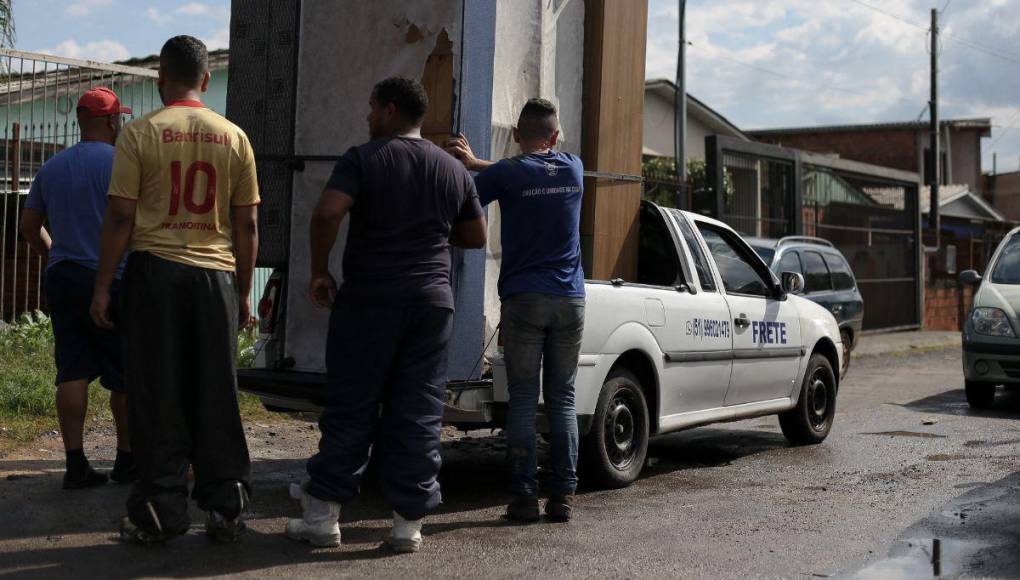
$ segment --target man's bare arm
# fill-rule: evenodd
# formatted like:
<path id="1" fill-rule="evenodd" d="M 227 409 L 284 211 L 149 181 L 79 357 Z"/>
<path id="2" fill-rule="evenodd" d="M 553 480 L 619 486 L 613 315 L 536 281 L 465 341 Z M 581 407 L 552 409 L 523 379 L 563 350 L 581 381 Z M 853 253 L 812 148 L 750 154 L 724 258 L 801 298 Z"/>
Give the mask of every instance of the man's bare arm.
<path id="1" fill-rule="evenodd" d="M 234 252 L 235 256 L 239 301 L 239 325 L 243 328 L 247 327 L 251 319 L 250 295 L 252 287 L 254 270 L 257 257 L 258 244 L 257 205 L 249 206 L 236 206 L 231 209 Z"/>
<path id="2" fill-rule="evenodd" d="M 484 215 L 475 219 L 454 223 L 451 232 L 449 240 L 450 244 L 457 247 L 468 249 L 477 249 L 485 247 L 487 240 L 487 223 Z"/>
<path id="3" fill-rule="evenodd" d="M 109 196 L 100 237 L 100 257 L 94 290 L 91 314 L 96 325 L 102 328 L 112 328 L 114 324 L 108 319 L 110 302 L 109 292 L 119 264 L 127 250 L 134 226 L 137 201 L 121 197 Z"/>
<path id="4" fill-rule="evenodd" d="M 38 210 L 30 208 L 25 208 L 22 213 L 20 227 L 21 233 L 31 248 L 47 262 L 49 257 L 49 252 L 52 246 L 52 241 L 44 225 L 47 216 L 42 212 Z"/>
<path id="5" fill-rule="evenodd" d="M 461 134 L 447 141 L 444 148 L 451 155 L 462 162 L 466 168 L 470 171 L 480 172 L 496 163 L 497 162 L 478 159 L 473 152 L 466 138 Z"/>
<path id="6" fill-rule="evenodd" d="M 326 188 L 322 193 L 311 217 L 310 230 L 311 277 L 309 289 L 310 298 L 317 304 L 324 307 L 331 306 L 337 290 L 336 283 L 329 271 L 329 255 L 334 245 L 342 222 L 354 204 L 354 199 L 349 195 L 336 189 Z"/>

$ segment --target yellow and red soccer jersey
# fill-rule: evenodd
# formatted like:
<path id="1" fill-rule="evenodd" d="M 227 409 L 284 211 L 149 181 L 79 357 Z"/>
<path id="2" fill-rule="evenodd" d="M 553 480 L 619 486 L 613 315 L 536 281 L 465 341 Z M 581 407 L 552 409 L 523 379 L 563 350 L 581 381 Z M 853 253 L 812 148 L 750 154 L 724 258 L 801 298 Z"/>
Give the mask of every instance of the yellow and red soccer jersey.
<path id="1" fill-rule="evenodd" d="M 165 259 L 201 268 L 232 271 L 236 268 L 233 252 L 231 207 L 254 205 L 260 203 L 254 154 L 248 138 L 240 128 L 196 101 L 178 101 L 133 121 L 125 127 L 118 138 L 109 195 L 137 200 L 136 218 L 130 244 L 131 251 L 145 251 Z"/>

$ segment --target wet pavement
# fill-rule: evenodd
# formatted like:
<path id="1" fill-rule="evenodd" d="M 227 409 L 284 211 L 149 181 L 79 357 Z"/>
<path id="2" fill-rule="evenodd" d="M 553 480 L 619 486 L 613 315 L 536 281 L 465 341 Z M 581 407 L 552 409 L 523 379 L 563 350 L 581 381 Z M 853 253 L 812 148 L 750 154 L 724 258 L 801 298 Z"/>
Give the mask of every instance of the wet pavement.
<path id="1" fill-rule="evenodd" d="M 1020 392 L 1002 393 L 992 411 L 974 413 L 965 405 L 959 350 L 922 350 L 909 356 L 867 356 L 855 359 L 840 393 L 835 428 L 826 443 L 811 447 L 789 447 L 772 416 L 696 429 L 655 439 L 643 477 L 627 490 L 581 490 L 574 523 L 510 526 L 501 521 L 506 475 L 499 437 L 474 437 L 444 444 L 444 505 L 425 523 L 426 542 L 420 554 L 393 557 L 378 547 L 388 530 L 389 511 L 369 482 L 363 498 L 343 509 L 343 547 L 317 550 L 285 540 L 280 533 L 287 517 L 298 513 L 285 486 L 302 475 L 304 458 L 316 447 L 315 426 L 297 421 L 270 425 L 249 425 L 256 493 L 251 533 L 238 545 L 212 546 L 201 533 L 201 514 L 194 513 L 194 532 L 164 547 L 141 547 L 119 544 L 114 533 L 127 489 L 111 486 L 91 492 L 67 493 L 58 489 L 62 460 L 47 441 L 0 460 L 0 576 L 42 578 L 89 575 L 117 578 L 158 577 L 201 577 L 236 574 L 263 577 L 508 577 L 693 578 L 932 577 L 932 551 L 936 551 L 941 575 L 1017 575 L 1002 546 L 1018 545 L 1020 522 L 1017 511 L 1020 459 Z"/>

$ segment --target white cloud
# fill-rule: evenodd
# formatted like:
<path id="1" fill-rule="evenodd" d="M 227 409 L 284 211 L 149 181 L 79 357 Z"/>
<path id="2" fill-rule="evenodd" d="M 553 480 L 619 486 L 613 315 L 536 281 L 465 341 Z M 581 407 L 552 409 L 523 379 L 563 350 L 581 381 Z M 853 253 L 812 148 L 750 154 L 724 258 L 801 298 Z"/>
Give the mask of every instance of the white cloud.
<path id="1" fill-rule="evenodd" d="M 80 16 L 88 16 L 94 8 L 112 5 L 112 0 L 78 0 L 67 5 L 65 10 L 68 15 L 81 17 Z"/>
<path id="2" fill-rule="evenodd" d="M 146 12 L 146 16 L 155 23 L 161 26 L 167 25 L 174 20 L 173 16 L 168 14 L 163 14 L 157 7 L 149 7 Z"/>
<path id="3" fill-rule="evenodd" d="M 932 1 L 924 0 L 786 0 L 688 1 L 687 38 L 693 45 L 688 48 L 688 90 L 745 129 L 835 123 L 862 123 L 916 119 L 928 100 L 929 80 L 928 28 Z M 982 46 L 1020 61 L 1020 0 L 985 0 L 981 2 L 955 0 L 942 18 L 941 81 L 942 114 L 945 118 L 978 116 L 994 118 L 993 139 L 998 136 L 1020 104 L 1020 64 L 982 52 Z M 674 78 L 677 48 L 676 0 L 650 0 L 646 77 Z M 1001 161 L 1007 152 L 1015 163 L 1020 151 L 1020 115 L 1015 126 L 996 146 Z M 988 158 L 993 140 L 984 140 L 984 153 Z M 978 49 L 956 40 L 953 36 L 981 45 Z"/>
<path id="4" fill-rule="evenodd" d="M 43 49 L 40 52 L 57 56 L 106 62 L 110 62 L 128 59 L 130 54 L 125 45 L 112 40 L 104 40 L 89 42 L 82 45 L 73 39 L 69 39 L 62 42 L 53 48 Z"/>
<path id="5" fill-rule="evenodd" d="M 212 10 L 208 5 L 197 2 L 189 2 L 177 8 L 175 12 L 179 14 L 190 16 L 197 16 L 209 14 Z"/>
<path id="6" fill-rule="evenodd" d="M 216 50 L 230 47 L 229 46 L 230 35 L 229 26 L 227 26 L 217 31 L 211 36 L 204 37 L 203 40 L 209 50 Z"/>

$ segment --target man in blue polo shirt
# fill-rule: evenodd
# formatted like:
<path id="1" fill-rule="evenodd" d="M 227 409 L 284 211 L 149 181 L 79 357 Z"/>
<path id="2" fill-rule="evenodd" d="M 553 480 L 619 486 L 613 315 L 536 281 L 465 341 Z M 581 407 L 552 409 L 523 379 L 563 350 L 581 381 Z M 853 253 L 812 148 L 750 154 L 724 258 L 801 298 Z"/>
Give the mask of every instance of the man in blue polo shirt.
<path id="1" fill-rule="evenodd" d="M 551 451 L 550 498 L 545 507 L 546 518 L 557 522 L 570 520 L 576 483 L 578 430 L 574 400 L 574 385 L 583 329 L 585 300 L 579 229 L 582 194 L 583 166 L 578 157 L 555 150 L 559 135 L 556 106 L 545 99 L 531 99 L 524 106 L 513 134 L 523 154 L 497 162 L 477 160 L 463 136 L 449 141 L 446 150 L 462 161 L 469 170 L 478 171 L 475 181 L 482 204 L 499 201 L 502 221 L 502 261 L 498 285 L 501 302 L 501 328 L 510 396 L 506 430 L 513 473 L 511 491 L 514 496 L 508 507 L 507 517 L 513 521 L 532 522 L 540 518 L 537 494 L 536 413 L 541 386 L 549 425 Z"/>
<path id="2" fill-rule="evenodd" d="M 117 457 L 110 478 L 117 482 L 130 482 L 136 477 L 128 437 L 127 414 L 127 395 L 121 373 L 121 346 L 116 331 L 102 330 L 93 325 L 89 312 L 98 261 L 100 232 L 112 170 L 115 142 L 121 126 L 121 114 L 131 114 L 130 109 L 122 107 L 116 94 L 105 88 L 94 88 L 84 94 L 77 104 L 77 116 L 82 135 L 79 143 L 57 154 L 43 165 L 34 179 L 21 219 L 21 233 L 31 246 L 46 262 L 44 284 L 55 340 L 57 411 L 66 453 L 66 471 L 63 482 L 64 489 L 81 489 L 104 484 L 109 477 L 91 468 L 83 450 L 83 432 L 87 408 L 89 384 L 97 378 L 111 392 L 110 404 L 117 429 Z"/>

